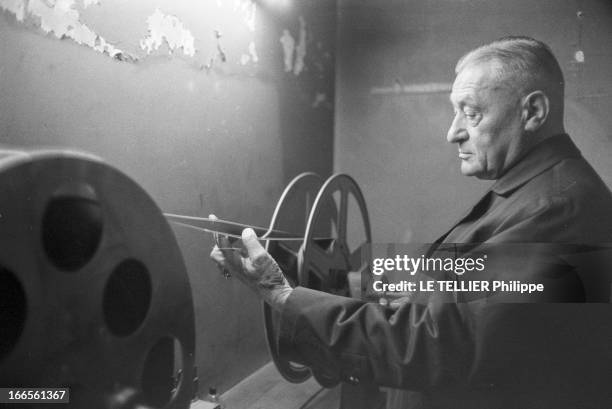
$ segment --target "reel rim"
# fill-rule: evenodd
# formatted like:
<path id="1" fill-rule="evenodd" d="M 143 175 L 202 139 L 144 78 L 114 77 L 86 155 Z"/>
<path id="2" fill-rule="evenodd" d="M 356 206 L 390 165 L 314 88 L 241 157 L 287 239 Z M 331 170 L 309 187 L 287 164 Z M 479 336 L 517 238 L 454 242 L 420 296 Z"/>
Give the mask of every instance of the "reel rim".
<path id="1" fill-rule="evenodd" d="M 362 271 L 363 265 L 358 269 L 353 268 L 355 254 L 360 251 L 364 244 L 372 242 L 371 227 L 365 199 L 361 190 L 354 178 L 347 174 L 337 173 L 328 178 L 321 188 L 313 205 L 309 218 L 303 244 L 300 253 L 301 260 L 298 264 L 298 271 L 299 285 L 307 287 L 309 283 L 306 275 L 311 267 L 318 267 L 312 259 L 313 254 L 319 253 L 318 256 L 329 256 L 322 251 L 314 240 L 316 223 L 321 215 L 323 207 L 330 199 L 335 203 L 333 196 L 336 191 L 340 191 L 340 203 L 336 203 L 338 207 L 337 231 L 338 239 L 332 244 L 332 254 L 329 258 L 330 264 L 338 259 L 345 262 L 348 268 L 346 272 L 347 286 L 348 292 L 348 274 L 353 271 Z M 347 240 L 348 214 L 348 204 L 350 194 L 354 198 L 358 206 L 363 224 L 363 230 L 365 237 L 365 242 L 361 243 L 351 255 L 349 251 Z M 327 388 L 335 387 L 340 381 L 321 373 L 315 373 L 314 376 L 318 383 Z M 330 292 L 325 289 L 319 291 Z"/>
<path id="2" fill-rule="evenodd" d="M 330 197 L 333 201 L 333 195 L 336 191 L 341 190 L 341 200 L 336 209 L 337 213 L 331 215 L 338 228 L 337 235 L 341 236 L 337 243 L 333 243 L 335 256 L 343 260 L 349 268 L 354 267 L 354 254 L 348 254 L 347 234 L 348 226 L 348 207 L 349 197 L 353 196 L 357 204 L 363 227 L 365 242 L 360 244 L 354 252 L 360 251 L 362 246 L 366 243 L 371 243 L 371 228 L 366 203 L 360 188 L 352 177 L 346 174 L 338 173 L 331 176 L 323 183 L 322 178 L 311 172 L 305 172 L 294 178 L 286 188 L 280 198 L 271 221 L 270 228 L 277 228 L 276 224 L 286 202 L 293 189 L 295 189 L 308 178 L 315 177 L 322 182 L 310 207 L 303 241 L 297 253 L 297 276 L 296 285 L 308 287 L 306 272 L 313 264 L 312 257 L 318 245 L 314 242 L 315 228 L 324 208 L 329 205 Z M 292 383 L 302 383 L 311 377 L 313 372 L 309 367 L 293 363 L 282 359 L 278 350 L 277 337 L 277 329 L 281 315 L 264 302 L 263 307 L 266 340 L 272 360 L 284 379 Z M 319 373 L 313 375 L 318 383 L 324 387 L 331 388 L 337 385 L 338 381 Z M 270 242 L 266 242 L 266 251 L 270 248 Z"/>
<path id="3" fill-rule="evenodd" d="M 306 366 L 297 364 L 287 360 L 283 360 L 280 355 L 277 342 L 277 325 L 280 321 L 280 314 L 274 310 L 266 303 L 262 301 L 262 306 L 264 317 L 264 328 L 266 341 L 269 353 L 276 368 L 284 379 L 291 383 L 302 383 L 309 379 L 312 375 L 311 369 Z M 270 229 L 274 229 L 280 218 L 289 199 L 291 194 L 297 190 L 302 185 L 308 182 L 318 187 L 317 194 L 323 184 L 323 179 L 317 174 L 313 172 L 303 172 L 292 179 L 290 183 L 287 185 L 278 201 L 270 223 Z M 269 251 L 271 241 L 265 241 L 265 251 Z M 314 202 L 310 205 L 306 204 L 310 216 Z M 306 194 L 314 192 L 308 191 Z"/>
<path id="4" fill-rule="evenodd" d="M 348 198 L 351 193 L 358 205 L 360 213 L 362 217 L 365 238 L 365 242 L 360 244 L 355 251 L 345 259 L 349 262 L 354 262 L 353 258 L 355 254 L 364 244 L 372 242 L 371 226 L 364 196 L 356 181 L 349 174 L 337 173 L 328 178 L 317 196 L 310 215 L 303 245 L 303 249 L 300 254 L 303 260 L 299 263 L 299 284 L 303 286 L 307 286 L 308 282 L 305 269 L 306 265 L 311 263 L 309 259 L 309 249 L 311 253 L 318 252 L 323 253 L 314 242 L 314 227 L 322 209 L 322 206 L 339 188 L 342 195 L 340 199 L 338 219 L 338 240 L 339 244 L 334 243 L 334 254 L 338 251 L 348 250 L 347 236 L 348 210 Z"/>

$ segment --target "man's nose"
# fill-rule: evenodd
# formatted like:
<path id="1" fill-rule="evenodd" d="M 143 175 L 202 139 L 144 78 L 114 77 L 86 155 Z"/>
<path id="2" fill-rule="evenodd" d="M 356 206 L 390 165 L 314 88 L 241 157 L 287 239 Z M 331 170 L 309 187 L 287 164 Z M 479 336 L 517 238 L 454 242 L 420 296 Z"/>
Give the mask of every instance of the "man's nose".
<path id="1" fill-rule="evenodd" d="M 455 115 L 449 129 L 447 133 L 447 141 L 451 143 L 459 143 L 468 139 L 469 136 L 465 128 L 464 123 L 460 115 Z"/>

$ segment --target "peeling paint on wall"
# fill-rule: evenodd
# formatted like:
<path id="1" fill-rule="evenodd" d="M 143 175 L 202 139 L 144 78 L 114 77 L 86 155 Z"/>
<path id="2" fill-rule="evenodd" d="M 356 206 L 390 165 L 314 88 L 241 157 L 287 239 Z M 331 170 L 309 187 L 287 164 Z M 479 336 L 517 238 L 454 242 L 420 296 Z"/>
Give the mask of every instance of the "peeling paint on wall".
<path id="1" fill-rule="evenodd" d="M 243 21 L 250 31 L 253 32 L 255 31 L 255 27 L 256 5 L 253 0 L 235 0 L 234 9 L 241 12 L 243 16 L 242 17 Z"/>
<path id="2" fill-rule="evenodd" d="M 242 54 L 240 61 L 241 65 L 245 65 L 249 63 L 250 62 L 257 63 L 259 59 L 256 49 L 255 44 L 252 40 L 249 44 L 248 49 L 248 54 Z"/>
<path id="3" fill-rule="evenodd" d="M 190 31 L 185 28 L 180 20 L 175 16 L 164 14 L 158 7 L 153 14 L 147 18 L 148 31 L 148 35 L 140 41 L 140 47 L 149 54 L 158 49 L 164 44 L 167 45 L 171 54 L 176 50 L 182 48 L 185 55 L 193 57 L 195 54 L 194 38 Z"/>
<path id="4" fill-rule="evenodd" d="M 241 13 L 243 22 L 251 33 L 255 32 L 256 4 L 254 0 L 235 0 L 234 5 L 234 11 Z M 240 65 L 245 65 L 250 62 L 257 63 L 259 59 L 256 49 L 254 41 L 250 40 L 248 47 L 248 52 L 241 55 L 240 60 Z"/>
<path id="5" fill-rule="evenodd" d="M 285 72 L 289 72 L 293 71 L 294 75 L 298 76 L 304 70 L 305 66 L 304 59 L 307 53 L 306 48 L 307 33 L 306 28 L 306 23 L 303 17 L 300 15 L 299 20 L 300 27 L 297 45 L 295 40 L 288 29 L 284 29 L 282 35 L 279 40 L 282 46 L 283 50 L 284 68 Z"/>
<path id="6" fill-rule="evenodd" d="M 222 63 L 225 63 L 227 60 L 227 56 L 221 43 L 222 33 L 218 30 L 213 30 L 213 35 L 215 39 L 216 43 L 216 53 L 214 56 L 210 57 L 208 63 L 201 65 L 201 69 L 206 69 L 207 73 L 213 68 L 216 61 L 218 60 Z"/>
<path id="7" fill-rule="evenodd" d="M 58 39 L 69 38 L 79 44 L 89 47 L 100 53 L 106 54 L 113 58 L 121 60 L 136 60 L 108 42 L 102 37 L 80 21 L 80 13 L 75 7 L 75 0 L 0 0 L 1 8 L 14 14 L 17 20 L 21 22 L 27 17 L 38 20 L 40 29 L 46 33 L 53 33 Z M 92 4 L 98 4 L 98 0 L 83 0 L 83 7 L 87 7 Z"/>
<path id="8" fill-rule="evenodd" d="M 217 30 L 214 30 L 214 34 L 217 44 L 217 50 L 218 58 L 222 61 L 220 62 L 225 62 L 227 61 L 227 57 L 220 40 L 222 36 L 221 32 Z"/>
<path id="9" fill-rule="evenodd" d="M 285 72 L 291 72 L 293 68 L 293 57 L 295 49 L 295 41 L 291 34 L 286 28 L 280 38 L 280 42 L 282 46 L 283 50 L 284 64 L 284 68 Z"/>
<path id="10" fill-rule="evenodd" d="M 92 5 L 100 5 L 100 1 L 98 0 L 83 0 L 83 7 L 86 8 Z"/>
<path id="11" fill-rule="evenodd" d="M 303 17 L 301 15 L 299 18 L 300 27 L 299 34 L 298 43 L 295 50 L 296 55 L 295 60 L 294 69 L 293 71 L 295 75 L 299 75 L 303 70 L 305 66 L 304 63 L 304 59 L 306 55 L 306 23 Z"/>
<path id="12" fill-rule="evenodd" d="M 16 19 L 21 22 L 24 20 L 25 12 L 25 4 L 24 0 L 0 0 L 0 8 L 11 13 L 15 15 Z"/>
<path id="13" fill-rule="evenodd" d="M 249 49 L 249 53 L 253 62 L 257 62 L 259 60 L 256 49 L 255 44 L 253 41 L 251 41 L 248 48 Z"/>
<path id="14" fill-rule="evenodd" d="M 216 0 L 220 20 L 232 24 L 231 32 L 237 32 L 241 41 L 237 52 L 232 41 L 229 55 L 221 43 L 221 31 L 212 30 L 215 34 L 215 43 L 201 38 L 196 47 L 196 39 L 192 32 L 178 16 L 164 13 L 160 8 L 148 9 L 153 13 L 147 17 L 143 15 L 138 20 L 143 22 L 143 27 L 130 27 L 142 35 L 135 38 L 118 38 L 112 43 L 97 33 L 95 27 L 86 25 L 81 15 L 83 10 L 95 6 L 101 6 L 101 14 L 106 15 L 112 11 L 112 5 L 100 0 L 0 0 L 0 10 L 15 16 L 16 20 L 25 24 L 30 28 L 35 27 L 60 39 L 66 38 L 120 61 L 134 62 L 146 59 L 150 55 L 168 52 L 170 55 L 191 57 L 198 60 L 193 66 L 210 73 L 215 64 L 230 61 L 238 65 L 257 64 L 260 59 L 254 36 L 258 9 L 256 0 Z M 305 60 L 307 49 L 308 35 L 306 22 L 303 16 L 299 16 L 292 30 L 285 29 L 280 39 L 284 58 L 284 71 L 298 76 L 306 69 Z M 322 71 L 322 64 L 315 59 L 313 67 Z M 129 53 L 116 47 L 114 43 L 119 44 L 128 49 Z M 197 33 L 202 33 L 202 28 L 198 27 Z"/>

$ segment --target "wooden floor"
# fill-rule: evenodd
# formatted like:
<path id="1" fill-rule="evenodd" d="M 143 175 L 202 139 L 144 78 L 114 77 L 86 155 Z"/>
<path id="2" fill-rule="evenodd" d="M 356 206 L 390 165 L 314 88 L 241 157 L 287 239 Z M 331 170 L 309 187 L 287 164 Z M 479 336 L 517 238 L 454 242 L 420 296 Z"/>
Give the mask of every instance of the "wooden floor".
<path id="1" fill-rule="evenodd" d="M 273 364 L 269 363 L 245 379 L 221 396 L 226 405 L 227 409 L 338 409 L 340 398 L 340 388 L 328 389 L 323 388 L 312 378 L 302 384 L 292 384 L 283 379 Z M 204 404 L 196 401 L 191 405 L 191 409 L 207 409 Z"/>

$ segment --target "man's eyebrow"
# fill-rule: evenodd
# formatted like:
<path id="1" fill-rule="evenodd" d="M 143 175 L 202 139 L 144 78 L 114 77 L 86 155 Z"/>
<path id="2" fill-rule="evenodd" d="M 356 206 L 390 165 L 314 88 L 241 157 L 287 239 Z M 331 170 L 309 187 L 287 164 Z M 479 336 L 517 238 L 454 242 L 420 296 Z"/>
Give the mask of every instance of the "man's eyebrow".
<path id="1" fill-rule="evenodd" d="M 450 94 L 449 95 L 449 100 L 451 104 L 455 104 L 455 103 L 460 106 L 468 104 L 476 104 L 476 100 L 470 95 L 465 95 L 457 97 L 453 100 L 453 93 L 452 93 Z"/>

